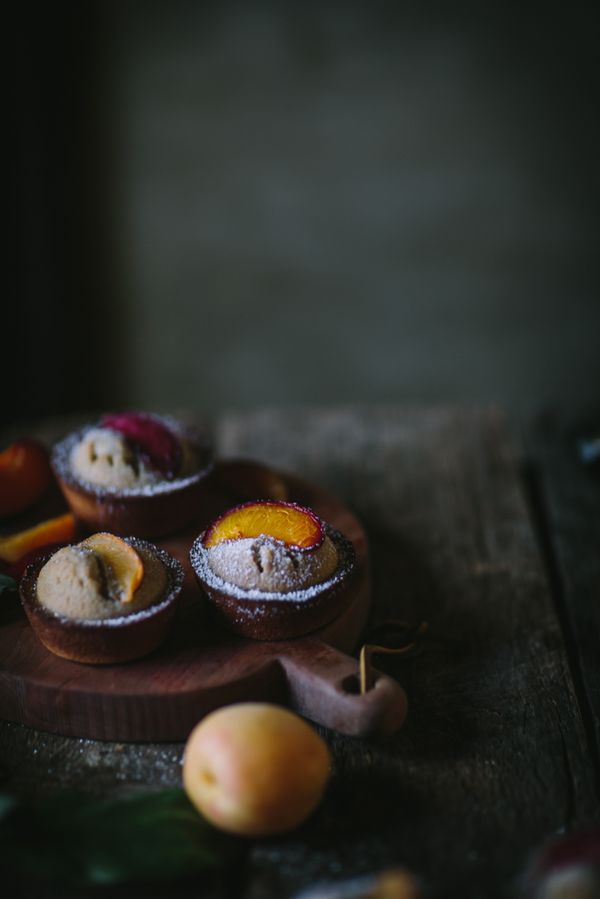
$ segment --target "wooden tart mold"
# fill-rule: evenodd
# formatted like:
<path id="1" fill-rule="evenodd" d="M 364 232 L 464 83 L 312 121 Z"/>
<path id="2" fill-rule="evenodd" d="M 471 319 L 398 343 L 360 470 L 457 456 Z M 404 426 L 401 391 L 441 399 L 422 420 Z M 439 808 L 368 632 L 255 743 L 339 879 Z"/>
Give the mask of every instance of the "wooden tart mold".
<path id="1" fill-rule="evenodd" d="M 142 537 L 159 537 L 178 531 L 197 517 L 202 504 L 205 480 L 213 468 L 212 448 L 205 432 L 167 416 L 152 416 L 172 431 L 178 438 L 187 440 L 196 452 L 199 468 L 188 476 L 165 479 L 156 484 L 120 489 L 95 485 L 80 479 L 71 467 L 71 451 L 84 437 L 89 429 L 99 425 L 90 424 L 68 435 L 53 448 L 51 459 L 52 467 L 66 501 L 76 517 L 93 531 L 108 531 L 121 535 L 133 533 Z"/>
<path id="2" fill-rule="evenodd" d="M 254 640 L 283 640 L 307 634 L 329 623 L 340 614 L 349 600 L 356 568 L 354 547 L 349 540 L 329 524 L 323 523 L 324 530 L 335 546 L 338 553 L 338 565 L 334 573 L 322 582 L 303 589 L 276 593 L 254 589 L 246 590 L 224 580 L 213 571 L 209 564 L 208 549 L 204 546 L 205 530 L 193 543 L 190 554 L 190 561 L 198 582 L 213 605 L 219 619 L 230 629 L 236 633 Z"/>
<path id="3" fill-rule="evenodd" d="M 101 619 L 75 619 L 53 613 L 40 603 L 37 596 L 37 583 L 39 572 L 53 554 L 46 554 L 29 565 L 20 583 L 21 602 L 31 625 L 42 644 L 54 654 L 73 661 L 89 664 L 116 664 L 139 658 L 153 651 L 166 637 L 183 584 L 184 572 L 180 563 L 164 550 L 138 538 L 129 537 L 124 540 L 135 549 L 151 553 L 165 566 L 168 582 L 162 598 L 148 607 L 121 617 Z"/>

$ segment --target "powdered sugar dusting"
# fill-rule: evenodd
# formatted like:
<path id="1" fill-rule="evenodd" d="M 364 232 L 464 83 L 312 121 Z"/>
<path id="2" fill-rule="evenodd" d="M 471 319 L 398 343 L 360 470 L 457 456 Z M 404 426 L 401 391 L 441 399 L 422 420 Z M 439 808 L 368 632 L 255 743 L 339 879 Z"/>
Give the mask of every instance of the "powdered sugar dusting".
<path id="1" fill-rule="evenodd" d="M 299 550 L 279 539 L 264 534 L 257 537 L 249 537 L 226 540 L 207 548 L 209 565 L 214 572 L 223 579 L 244 589 L 256 589 L 271 593 L 303 589 L 326 580 L 337 569 L 337 552 L 331 540 L 327 537 L 311 552 Z"/>
<path id="2" fill-rule="evenodd" d="M 75 487 L 83 488 L 88 494 L 101 498 L 114 496 L 123 497 L 149 497 L 183 490 L 203 478 L 212 468 L 211 452 L 206 436 L 197 430 L 182 424 L 169 416 L 155 416 L 182 440 L 187 440 L 192 445 L 197 456 L 197 470 L 186 476 L 170 480 L 162 479 L 152 483 L 127 487 L 100 486 L 80 478 L 72 469 L 71 458 L 74 449 L 91 429 L 97 428 L 97 424 L 92 424 L 70 434 L 52 449 L 52 464 L 57 475 L 65 482 Z"/>
<path id="3" fill-rule="evenodd" d="M 240 614 L 249 617 L 263 614 L 264 607 L 274 607 L 279 603 L 294 604 L 301 606 L 316 600 L 323 594 L 327 593 L 347 578 L 355 563 L 355 556 L 352 544 L 339 532 L 329 525 L 325 524 L 326 534 L 337 550 L 338 564 L 333 574 L 322 581 L 297 589 L 297 580 L 289 578 L 291 589 L 274 592 L 254 588 L 246 589 L 226 580 L 214 571 L 211 565 L 210 553 L 222 546 L 241 541 L 226 541 L 207 551 L 203 544 L 203 535 L 197 538 L 192 547 L 190 554 L 191 563 L 199 579 L 206 585 L 207 589 L 225 594 L 233 599 L 256 602 L 256 607 L 245 602 L 239 606 Z"/>
<path id="4" fill-rule="evenodd" d="M 147 541 L 134 537 L 125 537 L 124 540 L 137 550 L 154 555 L 164 566 L 167 576 L 167 585 L 161 598 L 150 605 L 129 614 L 107 618 L 73 618 L 50 609 L 41 603 L 37 597 L 35 586 L 32 591 L 38 611 L 61 621 L 67 626 L 74 626 L 87 629 L 104 628 L 115 628 L 134 624 L 142 619 L 152 616 L 175 602 L 181 591 L 184 579 L 184 569 L 178 561 L 163 549 Z M 33 577 L 37 583 L 38 573 L 51 556 L 47 555 L 39 558 L 28 568 L 22 581 L 22 590 Z"/>

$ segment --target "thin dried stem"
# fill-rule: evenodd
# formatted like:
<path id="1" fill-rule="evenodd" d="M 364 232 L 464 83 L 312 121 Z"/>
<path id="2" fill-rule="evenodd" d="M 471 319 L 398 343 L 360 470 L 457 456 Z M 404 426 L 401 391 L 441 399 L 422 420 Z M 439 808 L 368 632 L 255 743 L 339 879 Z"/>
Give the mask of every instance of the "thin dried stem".
<path id="1" fill-rule="evenodd" d="M 409 642 L 397 647 L 389 647 L 373 644 L 364 644 L 360 650 L 359 661 L 360 691 L 361 695 L 365 693 L 374 686 L 375 679 L 372 668 L 372 656 L 377 654 L 400 655 L 405 654 L 412 650 L 418 643 L 420 638 L 424 635 L 428 628 L 427 622 L 422 622 L 412 633 Z"/>

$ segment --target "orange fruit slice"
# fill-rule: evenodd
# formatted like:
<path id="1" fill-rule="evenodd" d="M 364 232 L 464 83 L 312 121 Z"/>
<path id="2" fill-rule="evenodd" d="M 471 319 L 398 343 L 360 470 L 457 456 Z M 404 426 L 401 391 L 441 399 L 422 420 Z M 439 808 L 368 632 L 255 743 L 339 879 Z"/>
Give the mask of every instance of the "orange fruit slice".
<path id="1" fill-rule="evenodd" d="M 209 548 L 227 540 L 257 537 L 263 535 L 270 536 L 298 549 L 309 550 L 317 548 L 324 540 L 324 531 L 322 523 L 311 510 L 294 503 L 263 501 L 247 503 L 236 507 L 223 514 L 207 529 L 203 542 L 204 546 Z"/>
<path id="2" fill-rule="evenodd" d="M 68 543 L 74 539 L 76 529 L 74 516 L 70 513 L 45 521 L 33 527 L 9 536 L 0 538 L 0 559 L 9 563 L 14 563 L 27 554 L 35 550 L 50 544 Z"/>
<path id="3" fill-rule="evenodd" d="M 127 603 L 131 601 L 143 578 L 144 572 L 143 562 L 136 550 L 125 541 L 113 534 L 101 532 L 86 538 L 80 545 L 93 551 L 112 573 L 120 591 L 120 602 Z"/>

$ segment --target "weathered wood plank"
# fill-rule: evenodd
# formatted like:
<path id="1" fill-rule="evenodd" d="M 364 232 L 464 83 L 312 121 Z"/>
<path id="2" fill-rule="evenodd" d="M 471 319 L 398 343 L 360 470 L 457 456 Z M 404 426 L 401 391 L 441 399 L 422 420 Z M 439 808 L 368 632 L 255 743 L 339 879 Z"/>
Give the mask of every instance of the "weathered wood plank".
<path id="1" fill-rule="evenodd" d="M 549 566 L 556 585 L 557 600 L 566 635 L 571 667 L 581 706 L 587 725 L 598 778 L 600 779 L 600 463 L 584 465 L 579 452 L 581 436 L 554 418 L 539 419 L 529 432 L 529 443 L 533 464 L 533 478 L 549 556 Z M 596 419 L 596 428 L 600 428 L 600 413 Z"/>
<path id="2" fill-rule="evenodd" d="M 374 743 L 326 733 L 334 754 L 335 776 L 322 806 L 311 821 L 290 836 L 251 843 L 247 890 L 238 887 L 244 871 L 236 872 L 234 895 L 250 899 L 284 899 L 308 884 L 378 869 L 391 864 L 406 864 L 425 878 L 433 897 L 501 897 L 533 847 L 552 834 L 596 819 L 598 804 L 589 749 L 567 661 L 562 635 L 517 473 L 517 461 L 502 416 L 493 411 L 405 410 L 395 407 L 361 411 L 356 409 L 267 411 L 221 417 L 217 442 L 224 453 L 251 456 L 292 471 L 329 488 L 350 505 L 366 525 L 371 541 L 376 600 L 375 619 L 402 617 L 430 622 L 430 636 L 421 655 L 406 661 L 382 659 L 381 666 L 405 685 L 411 705 L 406 728 L 387 742 Z M 181 745 L 151 746 L 97 743 L 47 735 L 0 722 L 3 787 L 29 793 L 71 785 L 102 793 L 179 784 Z"/>
<path id="3" fill-rule="evenodd" d="M 552 835 L 594 819 L 598 806 L 586 739 L 566 659 L 563 640 L 517 474 L 517 460 L 502 416 L 495 412 L 397 409 L 267 412 L 227 418 L 219 432 L 223 450 L 287 466 L 332 488 L 351 505 L 366 525 L 371 539 L 377 616 L 429 620 L 431 634 L 424 652 L 410 662 L 381 662 L 405 684 L 412 707 L 404 731 L 384 745 L 368 745 L 333 736 L 337 774 L 327 801 L 312 825 L 290 838 L 257 846 L 253 853 L 248 898 L 284 897 L 316 879 L 356 873 L 403 862 L 425 877 L 436 896 L 501 897 L 534 846 Z"/>

